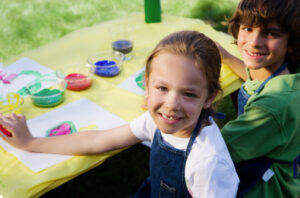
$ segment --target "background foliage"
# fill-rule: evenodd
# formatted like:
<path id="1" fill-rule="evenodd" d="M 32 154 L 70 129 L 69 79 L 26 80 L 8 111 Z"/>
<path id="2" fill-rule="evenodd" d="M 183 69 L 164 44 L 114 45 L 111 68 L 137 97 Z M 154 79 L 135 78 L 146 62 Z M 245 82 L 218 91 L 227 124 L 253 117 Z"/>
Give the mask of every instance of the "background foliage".
<path id="1" fill-rule="evenodd" d="M 143 12 L 143 0 L 114 0 L 112 1 L 104 0 L 24 0 L 0 0 L 0 56 L 5 60 L 10 57 L 32 49 L 34 49 L 54 41 L 75 30 L 93 25 L 104 21 L 122 17 L 134 12 Z M 237 0 L 220 0 L 216 1 L 210 0 L 161 0 L 161 5 L 163 13 L 173 15 L 204 19 L 212 24 L 216 29 L 226 31 L 226 27 L 222 23 L 225 17 L 229 17 L 236 6 Z"/>

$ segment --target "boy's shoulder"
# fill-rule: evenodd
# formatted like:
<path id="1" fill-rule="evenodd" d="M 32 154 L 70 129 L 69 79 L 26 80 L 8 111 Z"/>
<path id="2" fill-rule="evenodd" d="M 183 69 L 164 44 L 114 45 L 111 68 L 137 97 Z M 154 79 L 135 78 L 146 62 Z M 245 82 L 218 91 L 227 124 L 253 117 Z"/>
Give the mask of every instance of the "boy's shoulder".
<path id="1" fill-rule="evenodd" d="M 285 109 L 289 108 L 300 112 L 300 105 L 297 104 L 297 101 L 299 101 L 300 95 L 300 73 L 296 73 L 298 74 L 293 74 L 277 76 L 269 81 L 261 92 L 253 97 L 249 98 L 248 105 L 258 106 L 270 111 L 279 113 Z"/>
<path id="2" fill-rule="evenodd" d="M 263 93 L 271 93 L 274 91 L 278 92 L 278 91 L 282 93 L 283 92 L 292 92 L 296 91 L 296 92 L 300 90 L 300 73 L 294 73 L 296 74 L 281 75 L 271 79 L 266 85 L 262 92 Z"/>

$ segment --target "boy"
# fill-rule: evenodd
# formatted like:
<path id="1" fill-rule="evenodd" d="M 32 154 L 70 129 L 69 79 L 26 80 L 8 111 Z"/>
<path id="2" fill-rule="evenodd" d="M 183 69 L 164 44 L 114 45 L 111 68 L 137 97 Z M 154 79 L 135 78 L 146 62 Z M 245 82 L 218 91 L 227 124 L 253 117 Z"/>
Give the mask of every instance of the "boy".
<path id="1" fill-rule="evenodd" d="M 238 95 L 238 118 L 225 125 L 221 131 L 234 161 L 241 181 L 239 186 L 238 197 L 300 197 L 300 182 L 297 164 L 299 163 L 300 145 L 300 95 L 299 53 L 300 19 L 300 0 L 241 0 L 233 16 L 229 22 L 229 30 L 236 40 L 237 46 L 242 56 L 243 61 L 234 57 L 219 45 L 222 58 L 222 62 L 231 67 L 240 77 L 246 81 L 242 86 Z"/>

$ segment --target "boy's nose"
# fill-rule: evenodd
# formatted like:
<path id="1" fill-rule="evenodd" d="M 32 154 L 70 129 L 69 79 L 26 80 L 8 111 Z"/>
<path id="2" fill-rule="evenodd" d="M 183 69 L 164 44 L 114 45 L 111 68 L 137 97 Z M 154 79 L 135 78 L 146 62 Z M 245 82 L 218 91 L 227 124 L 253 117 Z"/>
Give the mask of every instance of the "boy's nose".
<path id="1" fill-rule="evenodd" d="M 259 47 L 263 44 L 262 39 L 262 35 L 258 32 L 252 32 L 251 37 L 250 35 L 249 41 L 252 47 L 258 48 Z"/>

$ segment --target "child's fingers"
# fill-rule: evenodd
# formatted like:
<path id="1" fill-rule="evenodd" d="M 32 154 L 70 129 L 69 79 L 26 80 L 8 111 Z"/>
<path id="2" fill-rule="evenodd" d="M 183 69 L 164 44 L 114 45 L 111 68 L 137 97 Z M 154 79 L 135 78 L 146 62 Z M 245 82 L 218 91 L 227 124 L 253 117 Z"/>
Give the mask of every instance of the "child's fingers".
<path id="1" fill-rule="evenodd" d="M 26 119 L 25 115 L 21 114 L 17 115 L 16 114 L 17 119 L 21 121 L 26 121 Z"/>
<path id="2" fill-rule="evenodd" d="M 3 123 L 3 118 L 0 122 L 0 136 L 4 139 L 5 139 L 12 136 L 12 133 L 10 129 L 8 128 L 10 128 L 8 124 L 4 122 Z"/>
<path id="3" fill-rule="evenodd" d="M 7 125 L 7 124 L 12 122 L 12 117 L 11 119 L 10 115 L 6 116 L 2 116 L 0 119 L 0 124 L 2 124 Z"/>
<path id="4" fill-rule="evenodd" d="M 1 136 L 2 134 L 7 135 L 2 137 L 7 138 L 6 136 L 11 137 L 11 136 L 14 132 L 14 126 L 19 122 L 16 122 L 17 117 L 18 116 L 14 114 L 10 114 L 5 116 L 0 116 L 0 127 L 2 128 L 1 132 L 2 130 Z"/>

